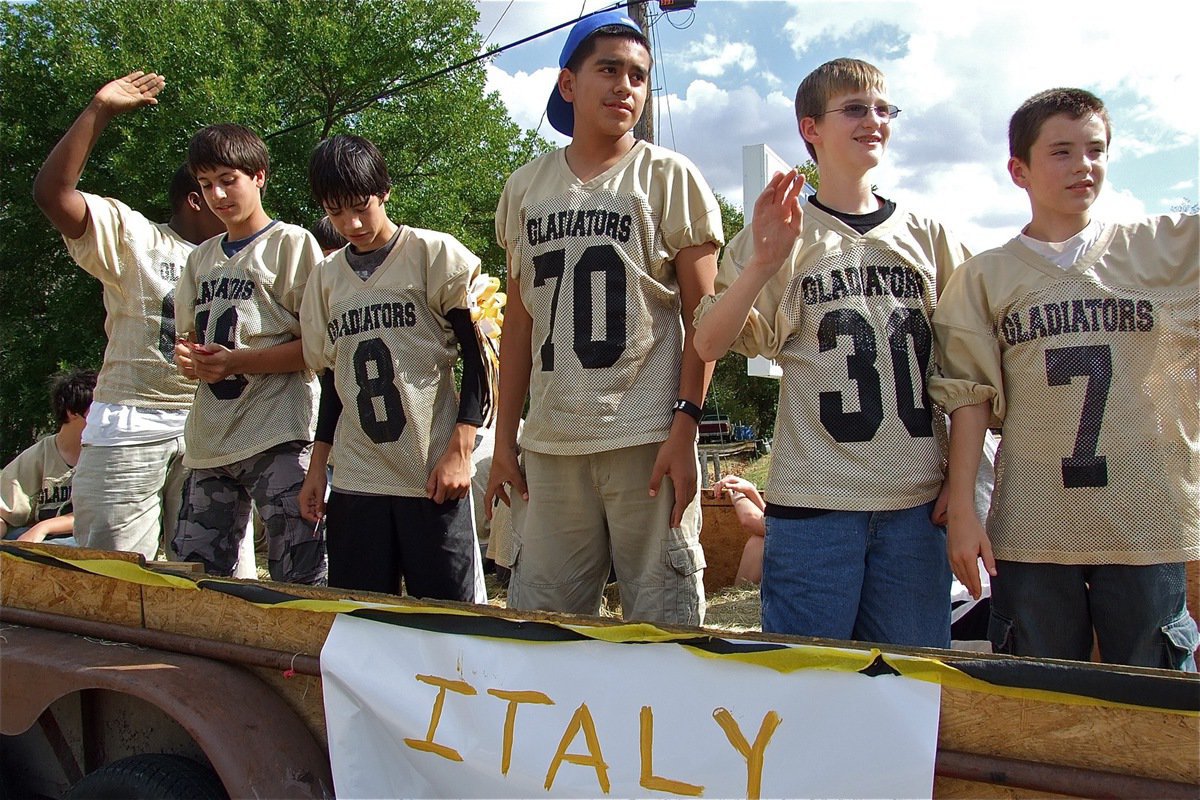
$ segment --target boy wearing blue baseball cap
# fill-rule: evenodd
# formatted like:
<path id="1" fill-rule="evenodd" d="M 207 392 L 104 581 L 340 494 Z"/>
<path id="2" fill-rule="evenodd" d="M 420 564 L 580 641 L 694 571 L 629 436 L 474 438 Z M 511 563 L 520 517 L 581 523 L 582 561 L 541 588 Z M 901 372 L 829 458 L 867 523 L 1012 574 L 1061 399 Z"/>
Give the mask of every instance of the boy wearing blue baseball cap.
<path id="1" fill-rule="evenodd" d="M 617 11 L 586 17 L 574 26 L 560 55 L 561 70 L 547 106 L 548 119 L 571 143 L 520 168 L 507 181 L 496 214 L 497 238 L 507 253 L 509 276 L 495 448 L 486 504 L 495 496 L 514 506 L 514 568 L 507 602 L 514 608 L 597 614 L 609 569 L 615 566 L 625 618 L 700 625 L 704 614 L 695 434 L 711 370 L 694 352 L 691 319 L 699 298 L 712 292 L 722 231 L 718 202 L 693 164 L 681 155 L 634 138 L 632 131 L 645 106 L 651 60 L 648 44 L 635 22 Z M 523 466 L 518 463 L 516 433 L 527 395 L 530 407 L 521 438 Z"/>

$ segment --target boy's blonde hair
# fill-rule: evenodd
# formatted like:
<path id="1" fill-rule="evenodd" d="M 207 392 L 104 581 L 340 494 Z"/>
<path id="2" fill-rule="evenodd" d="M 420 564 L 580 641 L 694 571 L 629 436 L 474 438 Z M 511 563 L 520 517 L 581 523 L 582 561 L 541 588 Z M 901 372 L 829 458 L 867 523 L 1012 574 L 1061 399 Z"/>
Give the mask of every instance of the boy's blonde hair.
<path id="1" fill-rule="evenodd" d="M 817 116 L 825 112 L 830 99 L 839 93 L 869 90 L 885 91 L 886 85 L 885 77 L 881 70 L 869 63 L 858 59 L 838 58 L 823 64 L 807 75 L 798 88 L 795 99 L 795 111 L 798 125 L 803 118 Z M 805 139 L 805 145 L 813 160 L 817 161 L 817 155 L 811 143 Z"/>

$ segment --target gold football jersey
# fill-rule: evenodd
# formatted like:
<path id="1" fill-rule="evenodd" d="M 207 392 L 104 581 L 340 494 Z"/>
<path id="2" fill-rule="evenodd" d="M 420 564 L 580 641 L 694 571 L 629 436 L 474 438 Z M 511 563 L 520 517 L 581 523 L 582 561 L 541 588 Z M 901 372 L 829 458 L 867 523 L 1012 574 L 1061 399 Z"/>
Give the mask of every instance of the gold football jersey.
<path id="1" fill-rule="evenodd" d="M 1200 458 L 1200 409 L 1196 387 L 1200 346 L 1200 222 L 1195 215 L 1161 217 L 1134 224 L 1110 225 L 1071 268 L 1063 270 L 1015 239 L 968 262 L 950 282 L 934 319 L 944 377 L 934 379 L 930 392 L 948 412 L 965 405 L 990 401 L 995 423 L 1003 425 L 994 496 L 986 528 L 997 559 L 1068 564 L 1151 564 L 1200 559 Z"/>
<path id="2" fill-rule="evenodd" d="M 21 453 L 0 472 L 0 517 L 10 528 L 30 525 L 71 512 L 71 494 L 74 469 L 64 461 L 56 445 L 55 434 L 50 434 L 40 439 L 32 446 Z"/>
<path id="3" fill-rule="evenodd" d="M 199 343 L 216 343 L 232 349 L 264 349 L 300 338 L 299 308 L 307 278 L 322 255 L 313 236 L 302 228 L 279 221 L 236 254 L 227 258 L 221 246 L 222 236 L 212 238 L 195 249 L 187 262 L 177 292 L 179 334 L 194 333 Z M 221 466 L 253 456 L 275 445 L 294 440 L 312 441 L 318 385 L 310 370 L 287 373 L 234 375 L 212 385 L 201 381 L 185 429 L 186 448 L 185 465 L 196 468 Z"/>
<path id="4" fill-rule="evenodd" d="M 424 498 L 428 475 L 445 450 L 456 423 L 459 406 L 453 369 L 458 357 L 457 341 L 446 314 L 454 308 L 468 309 L 468 289 L 480 269 L 480 260 L 449 234 L 405 227 L 389 255 L 365 282 L 353 271 L 342 249 L 317 266 L 309 280 L 301 312 L 306 363 L 317 372 L 333 367 L 337 390 L 343 406 L 332 447 L 333 486 L 341 491 Z"/>
<path id="5" fill-rule="evenodd" d="M 183 377 L 174 364 L 174 347 L 176 335 L 175 288 L 187 258 L 194 247 L 164 223 L 154 223 L 118 200 L 82 193 L 90 215 L 86 231 L 79 239 L 63 238 L 71 256 L 84 270 L 102 282 L 107 343 L 94 397 L 98 402 L 175 411 L 190 407 L 197 383 Z"/>
<path id="6" fill-rule="evenodd" d="M 968 256 L 966 249 L 936 223 L 898 208 L 886 221 L 861 235 L 835 217 L 808 203 L 800 236 L 788 260 L 760 293 L 732 349 L 750 357 L 761 355 L 776 360 L 783 370 L 767 493 L 773 505 L 864 511 L 907 509 L 936 498 L 944 476 L 945 420 L 930 402 L 925 385 L 934 367 L 931 317 L 939 291 L 955 267 Z M 728 246 L 717 280 L 718 293 L 730 286 L 753 254 L 753 238 L 745 229 Z M 705 297 L 696 315 L 700 319 L 720 297 Z"/>
<path id="7" fill-rule="evenodd" d="M 672 423 L 672 406 L 677 396 L 683 341 L 680 299 L 673 258 L 684 248 L 723 240 L 719 206 L 701 175 L 686 158 L 669 150 L 639 141 L 618 163 L 599 176 L 583 183 L 570 171 L 563 149 L 546 155 L 517 170 L 507 182 L 496 213 L 497 238 L 511 259 L 510 280 L 518 280 L 523 300 L 533 320 L 529 410 L 521 445 L 531 451 L 562 455 L 586 454 L 666 440 Z"/>

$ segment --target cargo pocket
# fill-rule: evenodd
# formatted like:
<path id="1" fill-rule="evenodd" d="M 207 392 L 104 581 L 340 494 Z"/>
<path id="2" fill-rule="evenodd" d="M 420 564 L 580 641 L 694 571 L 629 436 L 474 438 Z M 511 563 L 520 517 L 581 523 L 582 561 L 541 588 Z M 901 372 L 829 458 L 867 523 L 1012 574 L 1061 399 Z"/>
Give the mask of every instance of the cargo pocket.
<path id="1" fill-rule="evenodd" d="M 1165 659 L 1164 667 L 1169 669 L 1191 671 L 1196 671 L 1195 652 L 1200 643 L 1200 633 L 1194 620 L 1185 609 L 1160 629 L 1164 635 Z"/>
<path id="2" fill-rule="evenodd" d="M 693 544 L 681 543 L 672 546 L 667 550 L 668 561 L 677 578 L 674 591 L 676 600 L 674 604 L 675 614 L 667 622 L 686 625 L 702 625 L 705 603 L 701 572 L 707 565 L 701 545 L 697 542 Z"/>
<path id="3" fill-rule="evenodd" d="M 988 624 L 988 639 L 991 643 L 993 653 L 1013 655 L 1015 651 L 1015 622 L 996 612 L 994 605 L 990 613 Z"/>

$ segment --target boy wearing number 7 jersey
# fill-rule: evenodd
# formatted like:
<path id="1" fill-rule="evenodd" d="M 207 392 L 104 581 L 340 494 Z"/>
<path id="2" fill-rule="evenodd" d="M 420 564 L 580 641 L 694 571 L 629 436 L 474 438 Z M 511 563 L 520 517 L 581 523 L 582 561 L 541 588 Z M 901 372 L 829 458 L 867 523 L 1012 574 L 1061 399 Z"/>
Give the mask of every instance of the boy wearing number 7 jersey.
<path id="1" fill-rule="evenodd" d="M 1110 122 L 1102 101 L 1080 89 L 1050 89 L 1027 100 L 1010 120 L 1010 176 L 1029 196 L 1033 218 L 1018 237 L 969 261 L 950 280 L 934 318 L 943 376 L 932 381 L 930 393 L 953 417 L 946 493 L 949 559 L 954 572 L 977 597 L 980 590 L 976 561 L 981 556 L 992 577 L 989 635 L 996 652 L 1089 661 L 1094 639 L 1104 662 L 1194 671 L 1197 629 L 1185 606 L 1185 562 L 1200 557 L 1200 514 L 1196 511 L 1200 477 L 1200 410 L 1197 398 L 1200 221 L 1194 216 L 1164 216 L 1128 224 L 1102 225 L 1089 217 L 1106 175 Z M 984 531 L 969 500 L 982 432 L 989 425 L 1003 424 L 995 493 Z"/>
<path id="2" fill-rule="evenodd" d="M 636 23 L 617 11 L 586 17 L 574 26 L 560 57 L 560 72 L 547 109 L 548 119 L 571 143 L 520 168 L 508 180 L 496 212 L 497 237 L 507 252 L 509 279 L 496 440 L 487 498 L 513 499 L 515 541 L 509 605 L 518 608 L 597 614 L 610 565 L 615 568 L 625 618 L 681 624 L 701 624 L 704 612 L 696 453 L 696 428 L 711 372 L 691 346 L 691 315 L 698 298 L 711 290 L 722 233 L 719 208 L 705 181 L 686 158 L 633 137 L 632 129 L 645 106 L 650 50 Z M 517 464 L 516 433 L 527 391 L 530 407 L 521 437 L 525 472 Z"/>
<path id="3" fill-rule="evenodd" d="M 489 369 L 472 316 L 472 288 L 480 274 L 480 260 L 449 234 L 397 225 L 389 218 L 385 205 L 392 187 L 384 158 L 371 142 L 359 136 L 336 135 L 319 144 L 309 160 L 311 192 L 348 245 L 324 260 L 309 279 L 301 314 L 305 358 L 310 367 L 322 373 L 322 398 L 313 459 L 301 494 L 302 510 L 312 520 L 325 516 L 328 534 L 330 586 L 398 594 L 402 589 L 419 598 L 486 602 L 470 495 L 474 436 L 491 411 Z M 455 392 L 454 366 L 462 349 L 462 394 Z M 326 508 L 326 464 L 333 457 L 332 491 Z"/>
<path id="4" fill-rule="evenodd" d="M 869 172 L 881 162 L 898 109 L 889 102 L 883 74 L 865 61 L 838 58 L 817 68 L 802 81 L 796 96 L 797 125 L 819 170 L 819 189 L 801 211 L 798 198 L 804 180 L 794 172 L 775 175 L 755 204 L 752 222 L 728 246 L 717 281 L 721 295 L 705 298 L 697 315 L 697 349 L 704 358 L 716 359 L 729 350 L 776 359 L 783 371 L 766 498 L 766 530 L 761 590 L 763 631 L 907 645 L 950 646 L 950 574 L 944 558 L 945 532 L 930 518 L 943 481 L 943 424 L 924 388 L 932 367 L 930 321 L 940 288 L 968 253 L 942 226 L 873 193 Z"/>
<path id="5" fill-rule="evenodd" d="M 175 359 L 182 373 L 200 380 L 185 432 L 188 448 L 185 464 L 193 468 L 173 546 L 181 559 L 203 563 L 210 574 L 232 575 L 253 500 L 261 514 L 268 539 L 268 567 L 273 580 L 312 584 L 326 582 L 324 531 L 302 519 L 297 501 L 311 450 L 316 407 L 316 378 L 305 366 L 301 347 L 299 311 L 305 283 L 321 254 L 315 239 L 306 229 L 271 219 L 262 207 L 262 193 L 268 176 L 269 158 L 265 144 L 253 131 L 234 123 L 201 128 L 188 143 L 188 167 L 200 184 L 209 207 L 226 226 L 226 234 L 209 239 L 189 256 L 177 292 L 179 342 Z"/>

